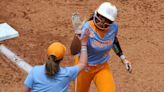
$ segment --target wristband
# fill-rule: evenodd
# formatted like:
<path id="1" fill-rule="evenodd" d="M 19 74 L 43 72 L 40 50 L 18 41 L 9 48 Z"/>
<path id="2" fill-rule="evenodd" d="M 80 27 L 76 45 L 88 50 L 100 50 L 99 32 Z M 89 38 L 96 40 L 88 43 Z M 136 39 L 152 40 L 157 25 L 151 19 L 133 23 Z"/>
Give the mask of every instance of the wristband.
<path id="1" fill-rule="evenodd" d="M 125 60 L 127 58 L 123 55 L 121 55 L 120 58 L 121 60 Z"/>
<path id="2" fill-rule="evenodd" d="M 83 51 L 87 52 L 87 48 L 81 48 L 81 51 Z"/>
<path id="3" fill-rule="evenodd" d="M 86 44 L 82 44 L 81 46 L 88 46 Z"/>
<path id="4" fill-rule="evenodd" d="M 81 45 L 81 48 L 87 48 L 87 46 L 85 45 Z"/>

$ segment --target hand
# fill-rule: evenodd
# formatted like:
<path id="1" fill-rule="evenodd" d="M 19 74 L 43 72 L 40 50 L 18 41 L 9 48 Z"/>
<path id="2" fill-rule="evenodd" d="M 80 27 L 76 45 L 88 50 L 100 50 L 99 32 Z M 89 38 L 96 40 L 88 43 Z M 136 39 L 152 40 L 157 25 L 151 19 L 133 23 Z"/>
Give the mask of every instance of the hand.
<path id="1" fill-rule="evenodd" d="M 80 13 L 78 12 L 74 12 L 72 16 L 72 23 L 74 30 L 75 34 L 81 34 L 82 30 L 81 32 L 82 28 L 82 27 L 85 22 L 85 20 L 81 21 L 80 18 Z"/>
<path id="2" fill-rule="evenodd" d="M 89 29 L 86 29 L 84 34 L 80 37 L 79 35 L 76 35 L 79 39 L 81 41 L 81 45 L 87 45 L 88 39 L 90 34 Z"/>
<path id="3" fill-rule="evenodd" d="M 132 73 L 132 66 L 130 62 L 126 59 L 122 60 L 122 61 L 125 66 L 126 70 L 130 73 Z"/>

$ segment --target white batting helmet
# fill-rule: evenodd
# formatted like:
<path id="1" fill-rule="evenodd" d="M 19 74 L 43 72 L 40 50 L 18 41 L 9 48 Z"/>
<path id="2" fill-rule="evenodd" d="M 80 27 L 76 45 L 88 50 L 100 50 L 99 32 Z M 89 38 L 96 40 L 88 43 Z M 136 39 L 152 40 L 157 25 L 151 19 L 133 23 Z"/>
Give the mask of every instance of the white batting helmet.
<path id="1" fill-rule="evenodd" d="M 101 4 L 95 12 L 99 14 L 112 21 L 115 21 L 117 14 L 117 10 L 116 6 L 111 4 L 112 3 L 106 2 L 105 2 Z"/>

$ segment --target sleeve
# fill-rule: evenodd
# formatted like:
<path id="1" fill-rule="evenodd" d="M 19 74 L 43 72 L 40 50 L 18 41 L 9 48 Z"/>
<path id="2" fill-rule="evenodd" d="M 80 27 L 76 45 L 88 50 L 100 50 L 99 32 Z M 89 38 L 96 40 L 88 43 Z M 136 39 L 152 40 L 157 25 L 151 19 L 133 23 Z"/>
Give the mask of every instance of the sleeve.
<path id="1" fill-rule="evenodd" d="M 116 54 L 120 57 L 122 54 L 123 56 L 123 53 L 119 42 L 117 37 L 116 36 L 113 44 L 113 49 Z"/>
<path id="2" fill-rule="evenodd" d="M 118 25 L 119 24 L 115 23 L 116 34 L 113 44 L 113 49 L 116 54 L 120 57 L 122 54 L 123 56 L 123 52 L 120 45 L 119 41 L 117 37 L 118 29 Z"/>
<path id="3" fill-rule="evenodd" d="M 116 32 L 116 36 L 117 36 L 118 30 L 118 25 L 116 21 L 114 24 Z"/>
<path id="4" fill-rule="evenodd" d="M 89 28 L 89 21 L 87 22 L 83 25 L 82 30 L 81 36 L 82 38 L 84 34 L 86 29 Z"/>
<path id="5" fill-rule="evenodd" d="M 33 82 L 33 75 L 34 67 L 30 72 L 26 78 L 24 82 L 24 85 L 29 88 L 32 88 Z"/>
<path id="6" fill-rule="evenodd" d="M 73 66 L 69 68 L 70 70 L 70 72 L 71 80 L 75 80 L 80 70 L 80 68 L 76 65 L 74 66 Z"/>

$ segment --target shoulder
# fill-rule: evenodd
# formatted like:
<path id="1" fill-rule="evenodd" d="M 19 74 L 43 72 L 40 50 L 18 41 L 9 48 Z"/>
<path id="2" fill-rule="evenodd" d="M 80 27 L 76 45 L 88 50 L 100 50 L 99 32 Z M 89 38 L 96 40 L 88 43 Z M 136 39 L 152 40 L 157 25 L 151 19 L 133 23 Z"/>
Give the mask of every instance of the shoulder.
<path id="1" fill-rule="evenodd" d="M 88 21 L 84 23 L 82 27 L 82 34 L 84 34 L 86 29 L 88 29 L 90 26 L 89 21 Z"/>
<path id="2" fill-rule="evenodd" d="M 65 70 L 63 71 L 66 71 L 71 74 L 71 73 L 75 73 L 80 71 L 80 68 L 76 65 L 74 66 L 66 67 L 62 68 Z"/>
<path id="3" fill-rule="evenodd" d="M 38 66 L 34 66 L 33 69 L 40 69 L 45 68 L 45 65 L 36 65 Z"/>
<path id="4" fill-rule="evenodd" d="M 77 70 L 80 68 L 76 65 L 74 66 L 66 67 L 62 68 L 69 71 Z"/>
<path id="5" fill-rule="evenodd" d="M 45 65 L 37 65 L 39 66 L 34 66 L 31 71 L 31 72 L 35 72 L 45 70 Z"/>
<path id="6" fill-rule="evenodd" d="M 115 31 L 117 34 L 118 30 L 118 26 L 117 22 L 115 22 L 111 25 L 110 30 L 111 30 Z"/>
<path id="7" fill-rule="evenodd" d="M 86 21 L 83 26 L 83 28 L 89 27 L 90 26 L 89 21 Z"/>
<path id="8" fill-rule="evenodd" d="M 71 80 L 75 80 L 75 79 L 80 71 L 80 67 L 76 65 L 75 66 L 67 67 L 64 68 L 68 71 L 67 72 L 68 76 L 70 76 Z"/>
<path id="9" fill-rule="evenodd" d="M 118 28 L 118 23 L 116 22 L 115 21 L 112 25 L 113 27 Z"/>

